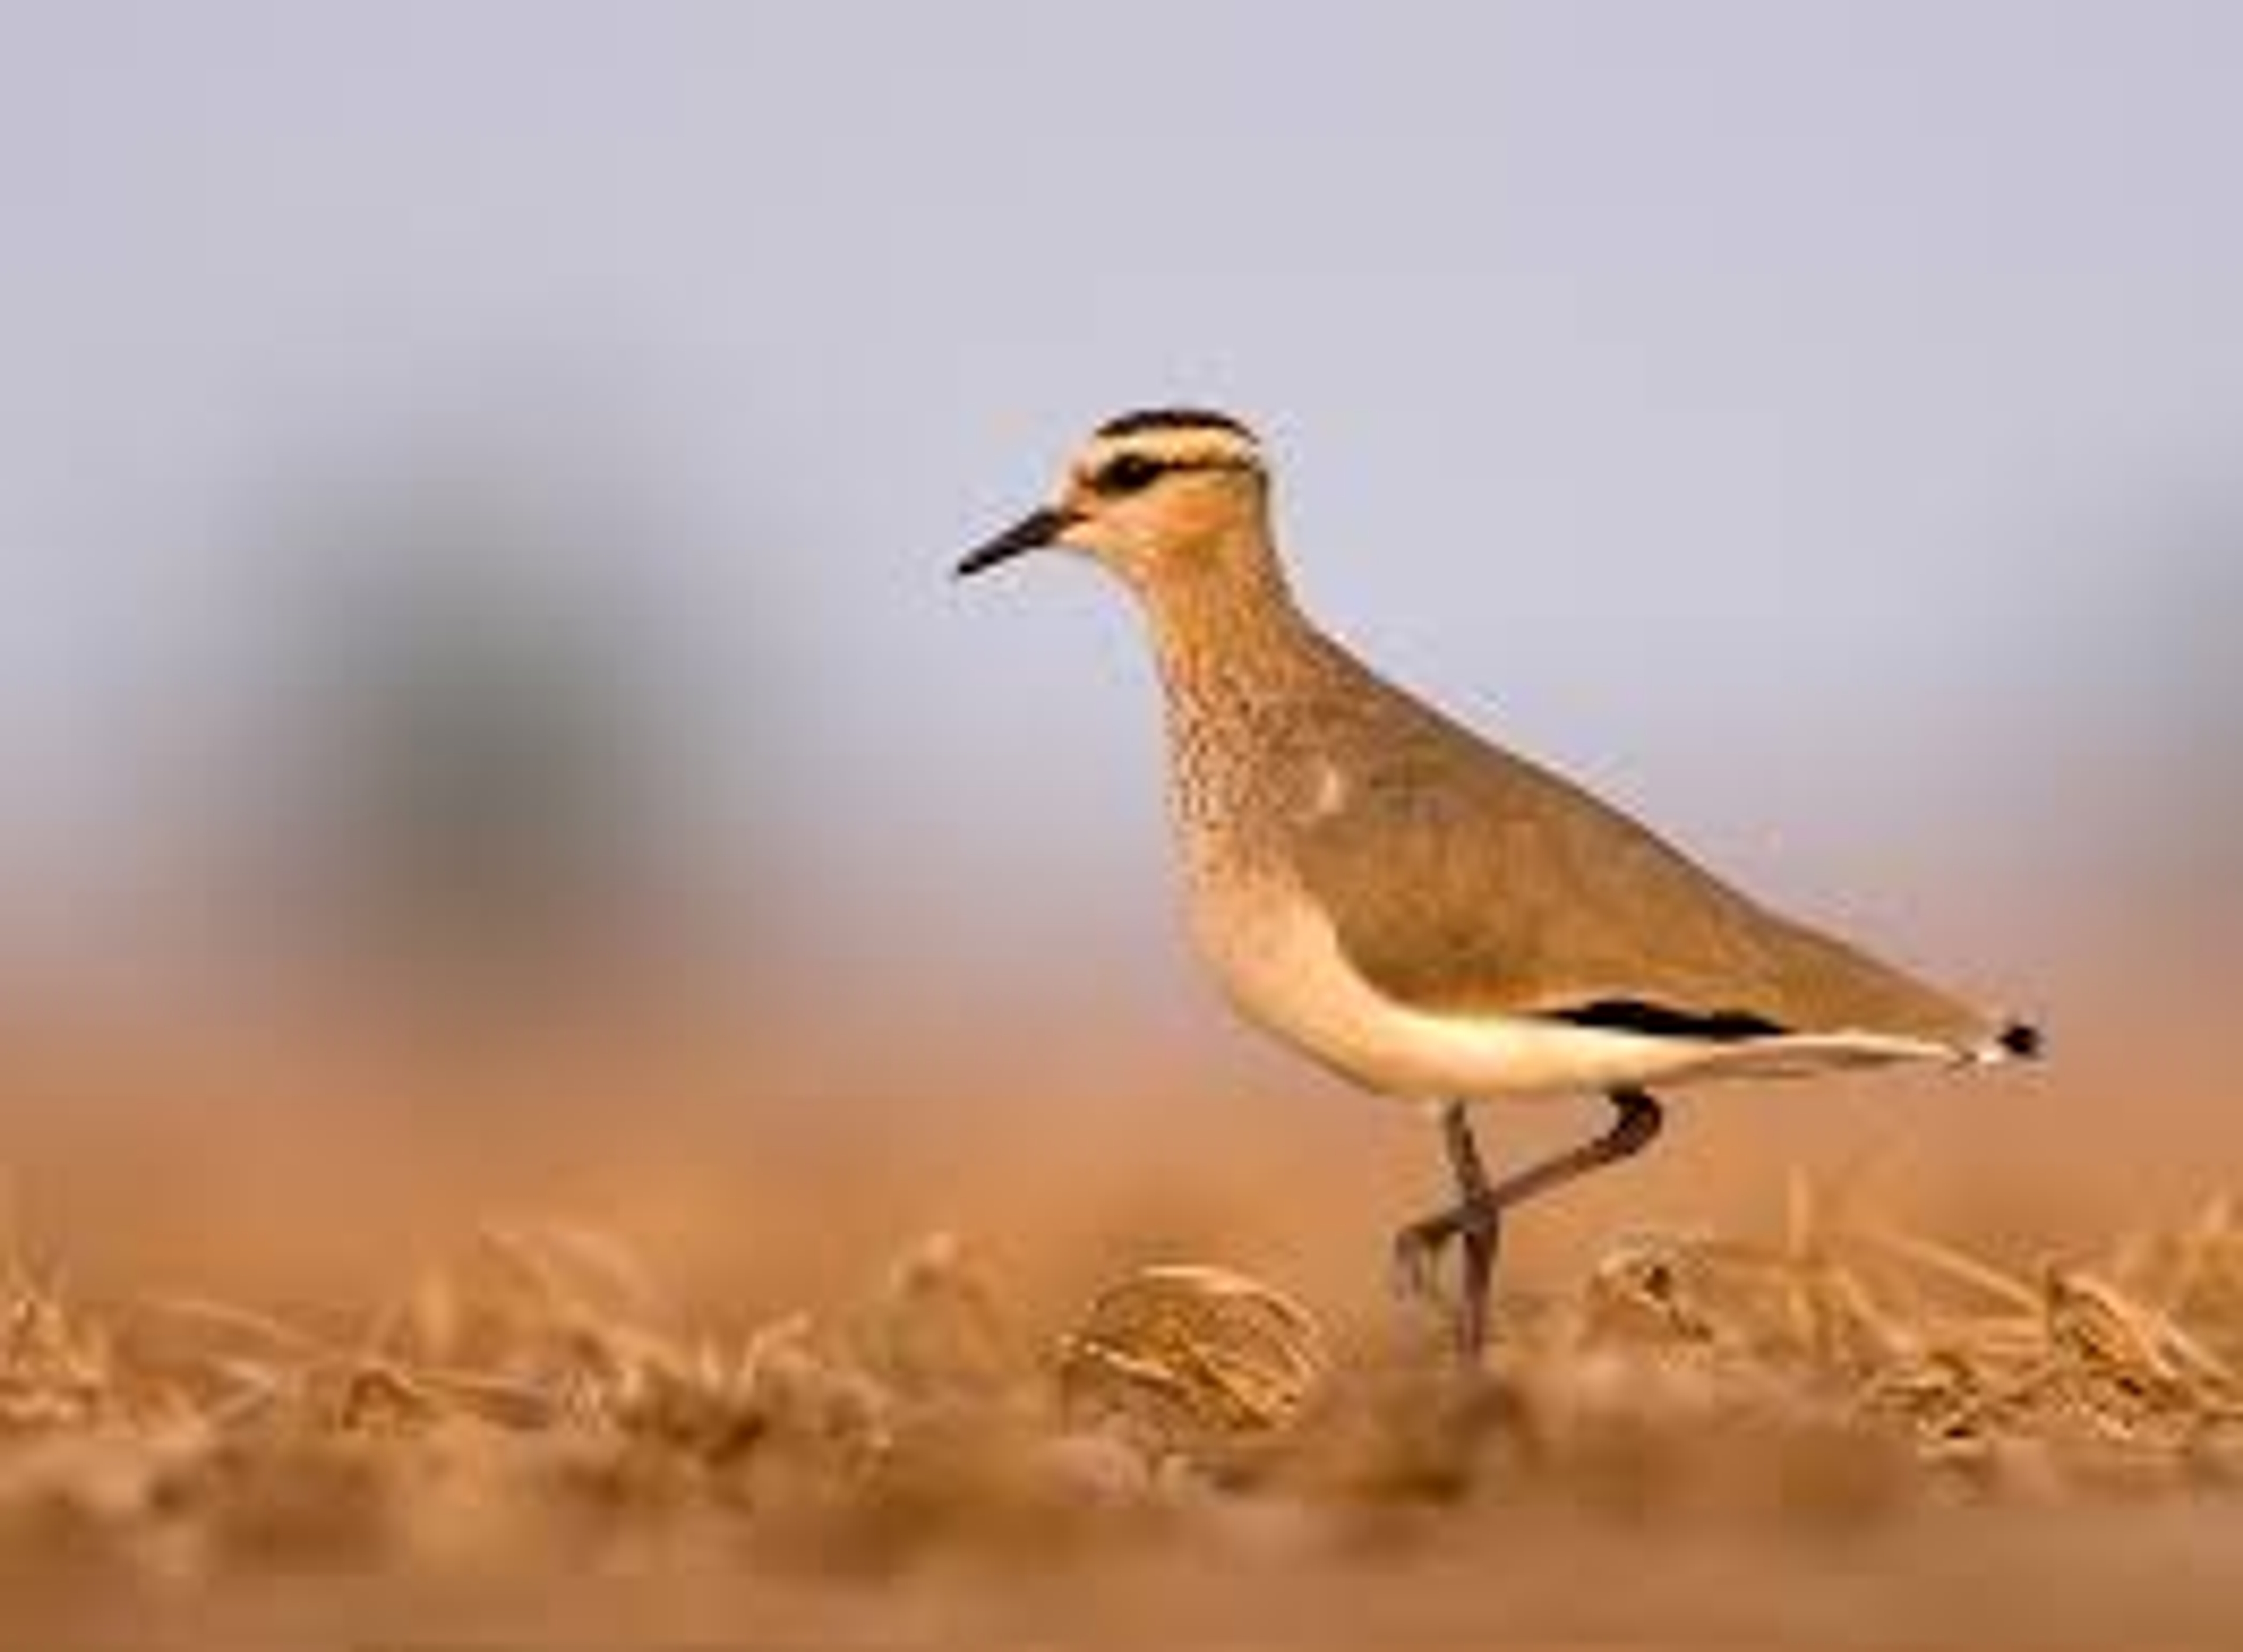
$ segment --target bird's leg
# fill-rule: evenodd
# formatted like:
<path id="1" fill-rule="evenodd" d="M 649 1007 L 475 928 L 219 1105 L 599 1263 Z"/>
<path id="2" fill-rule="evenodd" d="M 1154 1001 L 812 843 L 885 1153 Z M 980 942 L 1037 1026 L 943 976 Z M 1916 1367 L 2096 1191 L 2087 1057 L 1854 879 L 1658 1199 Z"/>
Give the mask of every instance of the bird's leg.
<path id="1" fill-rule="evenodd" d="M 1658 1135 L 1663 1123 L 1663 1110 L 1654 1098 L 1641 1090 L 1623 1087 L 1609 1096 L 1619 1115 L 1606 1133 L 1493 1184 L 1486 1177 L 1462 1104 L 1451 1103 L 1443 1112 L 1444 1137 L 1460 1192 L 1457 1205 L 1405 1227 L 1396 1239 L 1396 1265 L 1402 1285 L 1412 1295 L 1431 1295 L 1439 1254 L 1452 1240 L 1462 1242 L 1464 1266 L 1457 1324 L 1459 1347 L 1468 1358 L 1476 1356 L 1485 1342 L 1489 1299 L 1505 1212 L 1591 1172 L 1639 1152 Z"/>
<path id="2" fill-rule="evenodd" d="M 1611 1092 L 1609 1098 L 1619 1115 L 1603 1135 L 1504 1179 L 1490 1191 L 1499 1205 L 1506 1208 L 1535 1198 L 1590 1172 L 1640 1152 L 1659 1134 L 1664 1121 L 1663 1109 L 1654 1098 L 1640 1089 L 1624 1088 Z"/>
<path id="3" fill-rule="evenodd" d="M 1500 1245 L 1501 1208 L 1478 1149 L 1465 1102 L 1445 1103 L 1441 1116 L 1444 1143 L 1458 1192 L 1455 1205 L 1403 1228 L 1394 1240 L 1394 1266 L 1401 1293 L 1414 1299 L 1437 1296 L 1439 1257 L 1452 1242 L 1461 1242 L 1465 1259 L 1458 1339 L 1468 1353 L 1484 1344 L 1485 1305 Z"/>

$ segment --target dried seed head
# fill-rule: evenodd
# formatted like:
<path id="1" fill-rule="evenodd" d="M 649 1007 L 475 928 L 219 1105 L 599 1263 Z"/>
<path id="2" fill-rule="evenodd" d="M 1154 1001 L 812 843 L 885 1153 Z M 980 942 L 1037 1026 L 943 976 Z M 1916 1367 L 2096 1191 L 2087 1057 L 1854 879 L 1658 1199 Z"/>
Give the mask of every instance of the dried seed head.
<path id="1" fill-rule="evenodd" d="M 1095 1299 L 1082 1325 L 1061 1345 L 1058 1375 L 1063 1407 L 1074 1423 L 1119 1425 L 1157 1450 L 1175 1450 L 1274 1433 L 1299 1419 L 1331 1369 L 1323 1333 L 1305 1307 L 1265 1284 L 1223 1269 L 1196 1265 L 1148 1267 L 1108 1288 Z"/>

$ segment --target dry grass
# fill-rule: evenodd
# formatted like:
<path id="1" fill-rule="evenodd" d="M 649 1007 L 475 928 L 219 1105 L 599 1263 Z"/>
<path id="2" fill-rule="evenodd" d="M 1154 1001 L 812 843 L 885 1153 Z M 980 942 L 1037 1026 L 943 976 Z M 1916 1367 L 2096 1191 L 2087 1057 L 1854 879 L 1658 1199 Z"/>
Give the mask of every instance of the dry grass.
<path id="1" fill-rule="evenodd" d="M 1701 1516 L 1852 1526 L 1926 1505 L 2145 1496 L 2227 1485 L 2243 1464 L 2243 1224 L 2224 1200 L 2172 1231 L 2129 1239 L 2096 1263 L 2018 1272 L 1866 1219 L 1826 1217 L 1802 1186 L 1779 1243 L 1650 1233 L 1614 1245 L 1575 1292 L 1509 1304 L 1507 1340 L 1477 1385 L 1443 1373 L 1431 1331 L 1331 1350 L 1307 1310 L 1272 1288 L 1211 1267 L 1155 1270 L 1105 1292 L 1074 1326 L 1028 1326 L 962 1245 L 936 1237 L 901 1256 L 864 1300 L 832 1315 L 788 1317 L 731 1339 L 700 1332 L 613 1243 L 569 1228 L 501 1231 L 357 1323 L 319 1326 L 205 1301 L 169 1299 L 93 1308 L 19 1249 L 0 1264 L 0 1569 L 79 1564 L 172 1580 L 305 1567 L 475 1573 L 712 1558 L 784 1572 L 861 1575 L 938 1552 L 1056 1556 L 1235 1543 L 1326 1550 L 1438 1537 L 1472 1511 L 1550 1506 L 1593 1515 L 1684 1508 Z"/>

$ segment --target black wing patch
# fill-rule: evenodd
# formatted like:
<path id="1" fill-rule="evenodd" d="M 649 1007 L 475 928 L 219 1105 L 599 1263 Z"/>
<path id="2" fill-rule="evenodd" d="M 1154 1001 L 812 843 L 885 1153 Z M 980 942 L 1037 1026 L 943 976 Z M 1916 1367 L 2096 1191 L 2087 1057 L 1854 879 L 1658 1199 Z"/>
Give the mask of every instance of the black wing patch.
<path id="1" fill-rule="evenodd" d="M 1653 1037 L 1726 1042 L 1740 1042 L 1785 1034 L 1788 1029 L 1756 1014 L 1738 1011 L 1696 1012 L 1633 999 L 1600 999 L 1587 1004 L 1544 1012 L 1545 1017 L 1578 1026 Z"/>

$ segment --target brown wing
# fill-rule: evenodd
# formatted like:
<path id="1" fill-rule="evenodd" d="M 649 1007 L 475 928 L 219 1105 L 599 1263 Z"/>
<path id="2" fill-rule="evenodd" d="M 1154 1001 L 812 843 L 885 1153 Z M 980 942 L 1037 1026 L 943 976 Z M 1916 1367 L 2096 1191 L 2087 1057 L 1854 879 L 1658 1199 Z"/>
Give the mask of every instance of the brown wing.
<path id="1" fill-rule="evenodd" d="M 1498 749 L 1382 685 L 1373 722 L 1351 728 L 1326 756 L 1343 779 L 1338 806 L 1306 824 L 1296 850 L 1310 891 L 1332 918 L 1344 954 L 1373 986 L 1393 999 L 1431 1010 L 1544 1014 L 1680 1031 L 1696 1021 L 1715 1037 L 1779 1032 L 1874 1032 L 1970 1047 L 1991 1035 L 1993 1024 L 1970 1009 L 1839 942 L 1768 912 L 1703 870 L 1651 832 L 1558 776 Z"/>

